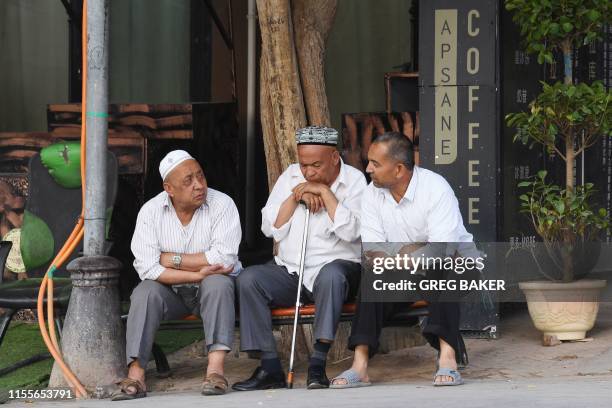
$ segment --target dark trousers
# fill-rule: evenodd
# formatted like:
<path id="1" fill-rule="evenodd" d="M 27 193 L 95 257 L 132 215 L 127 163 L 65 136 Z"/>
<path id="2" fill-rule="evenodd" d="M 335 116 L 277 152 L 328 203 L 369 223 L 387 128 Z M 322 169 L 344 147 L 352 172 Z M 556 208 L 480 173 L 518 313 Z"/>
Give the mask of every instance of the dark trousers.
<path id="1" fill-rule="evenodd" d="M 272 262 L 267 264 L 251 266 L 242 271 L 237 280 L 240 309 L 240 331 L 241 351 L 276 351 L 276 344 L 272 330 L 272 320 L 270 307 L 285 307 L 295 305 L 298 286 L 298 276 L 288 273 L 286 268 Z M 345 260 L 335 260 L 322 267 L 315 280 L 312 294 L 303 287 L 303 300 L 314 301 L 316 309 L 314 321 L 314 332 L 315 340 L 323 339 L 334 340 L 337 327 L 341 317 L 343 303 L 354 298 L 359 286 L 360 264 Z"/>
<path id="2" fill-rule="evenodd" d="M 457 364 L 467 365 L 468 359 L 465 345 L 459 329 L 460 321 L 460 304 L 458 300 L 465 296 L 468 292 L 420 291 L 420 298 L 428 302 L 428 314 L 425 318 L 422 333 L 425 338 L 432 347 L 439 351 L 441 338 L 455 350 Z M 348 345 L 349 349 L 354 350 L 357 345 L 368 345 L 370 359 L 378 352 L 380 335 L 383 327 L 390 325 L 393 321 L 394 316 L 410 308 L 411 303 L 403 302 L 367 302 L 361 301 L 361 293 L 358 298 L 356 313 L 353 319 Z M 442 280 L 456 277 L 453 272 L 438 270 L 428 270 L 427 279 Z M 479 277 L 479 272 L 468 272 L 463 275 L 464 279 L 473 280 Z M 416 275 L 415 279 L 419 280 L 424 278 Z"/>
<path id="3" fill-rule="evenodd" d="M 352 323 L 351 334 L 348 344 L 349 349 L 354 350 L 356 345 L 368 345 L 370 357 L 377 353 L 379 348 L 379 340 L 382 329 L 399 310 L 409 308 L 409 303 L 375 302 L 358 302 L 356 313 Z M 440 351 L 440 338 L 455 349 L 457 362 L 460 363 L 466 360 L 465 346 L 459 330 L 460 314 L 460 305 L 456 302 L 440 302 L 434 301 L 429 303 L 428 308 L 429 313 L 422 333 L 431 346 Z"/>

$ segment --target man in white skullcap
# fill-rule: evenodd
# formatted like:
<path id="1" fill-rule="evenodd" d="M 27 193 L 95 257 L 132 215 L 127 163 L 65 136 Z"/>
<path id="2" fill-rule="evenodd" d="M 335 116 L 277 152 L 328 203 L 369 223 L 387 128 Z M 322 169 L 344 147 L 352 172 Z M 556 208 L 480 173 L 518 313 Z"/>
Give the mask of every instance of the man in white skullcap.
<path id="1" fill-rule="evenodd" d="M 295 304 L 297 293 L 301 243 L 305 224 L 305 208 L 298 203 L 304 201 L 311 212 L 306 250 L 302 293 L 306 301 L 315 303 L 314 337 L 315 343 L 309 366 L 307 384 L 308 389 L 330 387 L 325 368 L 327 354 L 333 341 L 341 315 L 343 303 L 354 296 L 358 288 L 360 275 L 360 197 L 366 186 L 365 177 L 360 171 L 342 162 L 337 149 L 338 134 L 335 129 L 311 126 L 296 131 L 297 150 L 299 163 L 290 165 L 278 179 L 262 212 L 262 232 L 278 243 L 278 253 L 270 263 L 246 268 L 237 280 L 239 296 L 240 312 L 241 350 L 249 352 L 261 352 L 261 364 L 249 379 L 234 384 L 232 389 L 242 391 L 285 387 L 286 383 L 272 331 L 270 306 L 291 306 Z"/>
<path id="2" fill-rule="evenodd" d="M 113 396 L 113 400 L 133 399 L 146 396 L 145 369 L 150 356 L 155 335 L 161 321 L 179 319 L 194 313 L 202 318 L 206 345 L 208 352 L 208 365 L 202 390 L 203 395 L 217 395 L 225 393 L 228 385 L 224 375 L 224 360 L 233 343 L 235 320 L 235 278 L 242 268 L 237 255 L 241 237 L 241 229 L 238 211 L 232 199 L 223 193 L 207 187 L 206 179 L 199 163 L 186 151 L 176 150 L 167 154 L 159 165 L 164 190 L 143 205 L 138 215 L 131 248 L 135 257 L 134 266 L 142 281 L 132 292 L 126 334 L 126 350 L 128 377 L 119 383 L 119 389 Z"/>

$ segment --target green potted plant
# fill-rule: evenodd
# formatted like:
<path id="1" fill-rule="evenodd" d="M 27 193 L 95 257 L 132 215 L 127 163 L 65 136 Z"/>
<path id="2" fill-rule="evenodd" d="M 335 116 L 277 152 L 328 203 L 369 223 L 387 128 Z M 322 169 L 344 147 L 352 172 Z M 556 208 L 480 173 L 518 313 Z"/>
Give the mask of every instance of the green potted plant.
<path id="1" fill-rule="evenodd" d="M 542 240 L 545 249 L 557 271 L 543 271 L 549 281 L 521 282 L 519 286 L 526 295 L 529 311 L 535 325 L 548 338 L 554 336 L 559 340 L 572 340 L 584 338 L 587 331 L 593 327 L 598 309 L 600 292 L 605 286 L 606 281 L 579 279 L 596 263 L 596 257 L 589 256 L 592 245 L 609 226 L 609 215 L 605 209 L 593 209 L 594 184 L 590 183 L 575 186 L 574 171 L 577 156 L 596 143 L 600 137 L 611 137 L 612 95 L 601 82 L 574 84 L 572 69 L 572 52 L 579 47 L 599 40 L 612 10 L 609 0 L 506 0 L 506 9 L 513 12 L 513 19 L 518 25 L 525 40 L 528 52 L 536 53 L 539 63 L 553 63 L 553 52 L 562 51 L 564 66 L 564 81 L 553 84 L 542 83 L 542 91 L 530 105 L 529 111 L 509 114 L 506 118 L 507 125 L 516 128 L 514 140 L 530 146 L 542 145 L 548 153 L 565 161 L 565 186 L 559 186 L 547 180 L 547 172 L 543 170 L 529 180 L 520 182 L 518 187 L 527 189 L 520 197 L 521 210 L 529 215 L 536 232 Z"/>

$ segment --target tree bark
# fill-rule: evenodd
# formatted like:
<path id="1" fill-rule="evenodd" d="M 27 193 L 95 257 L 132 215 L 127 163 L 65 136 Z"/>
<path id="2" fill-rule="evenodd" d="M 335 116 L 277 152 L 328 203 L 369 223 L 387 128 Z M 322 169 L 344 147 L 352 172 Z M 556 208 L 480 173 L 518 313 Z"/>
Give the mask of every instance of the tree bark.
<path id="1" fill-rule="evenodd" d="M 566 195 L 569 197 L 574 191 L 574 168 L 576 159 L 575 140 L 575 136 L 571 127 L 566 135 L 565 144 L 566 185 Z M 572 252 L 571 237 L 568 236 L 562 243 L 561 254 L 563 266 L 563 282 L 570 282 L 574 280 L 574 269 Z M 567 39 L 562 42 L 561 46 L 563 54 L 564 64 L 564 85 L 571 85 L 573 82 L 572 50 L 572 43 L 570 39 Z"/>
<path id="2" fill-rule="evenodd" d="M 268 80 L 266 65 L 264 62 L 264 54 L 260 58 L 260 100 L 261 122 L 267 170 L 269 192 L 271 191 L 277 179 L 284 170 L 279 159 L 280 155 L 277 146 L 277 142 L 275 136 L 275 131 L 273 110 L 269 90 L 267 86 Z M 262 55 L 266 52 L 262 48 Z"/>
<path id="3" fill-rule="evenodd" d="M 299 77 L 297 58 L 293 38 L 293 31 L 290 6 L 289 0 L 257 0 L 258 11 L 262 41 L 262 64 L 266 74 L 266 82 L 261 84 L 262 87 L 267 87 L 269 92 L 274 123 L 274 135 L 272 136 L 276 143 L 278 158 L 283 170 L 297 161 L 297 152 L 295 140 L 295 130 L 306 125 L 306 117 Z"/>
<path id="4" fill-rule="evenodd" d="M 566 138 L 565 148 L 566 150 L 566 184 L 567 194 L 573 193 L 574 188 L 574 168 L 576 155 L 575 154 L 574 137 L 573 130 L 569 129 Z M 573 71 L 571 54 L 572 52 L 572 45 L 571 40 L 567 39 L 562 42 L 561 46 L 563 54 L 564 64 L 564 85 L 570 85 L 573 83 Z"/>
<path id="5" fill-rule="evenodd" d="M 308 120 L 311 125 L 330 126 L 331 122 L 326 93 L 324 68 L 325 48 L 325 43 L 333 23 L 337 6 L 337 0 L 293 0 L 293 20 L 295 36 L 295 41 L 298 57 L 300 76 Z"/>
<path id="6" fill-rule="evenodd" d="M 324 79 L 324 54 L 325 40 L 333 21 L 337 0 L 294 0 L 294 15 L 289 0 L 257 0 L 257 4 L 262 40 L 261 72 L 260 76 L 261 118 L 268 173 L 269 188 L 272 189 L 280 174 L 291 164 L 297 162 L 297 148 L 295 140 L 295 131 L 308 123 L 329 126 L 330 122 Z M 312 349 L 312 328 L 308 325 L 302 325 L 298 328 L 296 361 L 302 361 L 307 359 Z M 291 342 L 292 326 L 282 326 L 280 330 L 277 348 L 281 356 L 288 358 Z M 344 351 L 347 343 L 336 342 Z M 306 115 L 305 98 L 308 109 L 308 121 Z M 296 43 L 300 54 L 299 63 L 296 48 Z M 294 21 L 296 25 L 294 41 Z M 300 76 L 300 69 L 304 70 Z"/>

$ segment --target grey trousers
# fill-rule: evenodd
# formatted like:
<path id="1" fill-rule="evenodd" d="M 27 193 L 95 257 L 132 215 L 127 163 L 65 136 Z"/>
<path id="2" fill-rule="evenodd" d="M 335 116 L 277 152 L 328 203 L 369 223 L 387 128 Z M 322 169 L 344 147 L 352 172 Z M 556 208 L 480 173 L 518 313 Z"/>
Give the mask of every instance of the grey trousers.
<path id="1" fill-rule="evenodd" d="M 206 346 L 210 352 L 219 349 L 230 350 L 233 343 L 233 337 L 235 325 L 235 278 L 225 275 L 209 275 L 201 282 L 197 293 L 192 289 L 191 294 L 192 299 L 187 299 L 174 292 L 171 287 L 152 280 L 144 280 L 135 288 L 131 296 L 131 303 L 127 322 L 126 337 L 126 356 L 128 365 L 136 358 L 139 362 L 141 367 L 146 367 L 150 356 L 156 333 L 162 320 L 180 319 L 191 314 L 199 315 L 202 319 Z"/>
<path id="2" fill-rule="evenodd" d="M 298 277 L 287 272 L 286 268 L 273 263 L 251 266 L 242 271 L 237 280 L 240 310 L 240 342 L 242 351 L 258 351 L 271 352 L 276 351 L 276 345 L 272 330 L 272 320 L 270 307 L 285 307 L 294 306 L 297 294 Z M 333 340 L 341 316 L 343 303 L 347 300 L 354 297 L 358 289 L 361 271 L 360 264 L 344 260 L 335 260 L 325 265 L 320 271 L 315 280 L 312 293 L 303 288 L 304 300 L 315 302 L 314 335 L 316 340 L 322 339 Z"/>

